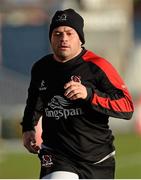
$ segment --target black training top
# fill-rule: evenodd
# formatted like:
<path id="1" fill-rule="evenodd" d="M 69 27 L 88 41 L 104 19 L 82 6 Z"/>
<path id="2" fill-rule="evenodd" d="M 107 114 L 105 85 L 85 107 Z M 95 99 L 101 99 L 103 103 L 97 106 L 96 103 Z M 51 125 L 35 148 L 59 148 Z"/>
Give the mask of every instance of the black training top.
<path id="1" fill-rule="evenodd" d="M 113 136 L 111 130 L 109 129 L 108 122 L 109 116 L 124 119 L 129 119 L 132 117 L 133 109 L 133 105 L 131 97 L 122 79 L 112 65 L 106 60 L 87 50 L 84 49 L 78 56 L 71 60 L 64 63 L 62 63 L 55 61 L 52 54 L 46 56 L 37 62 L 33 66 L 30 86 L 28 92 L 28 96 L 22 124 L 23 128 L 23 132 L 33 130 L 40 116 L 42 116 L 42 124 L 43 132 L 42 134 L 43 144 L 52 148 L 57 152 L 75 159 L 96 162 L 114 150 L 113 141 Z M 64 84 L 70 81 L 72 76 L 80 77 L 82 84 L 87 87 L 88 95 L 86 100 L 81 99 L 72 101 L 67 99 L 64 95 Z"/>

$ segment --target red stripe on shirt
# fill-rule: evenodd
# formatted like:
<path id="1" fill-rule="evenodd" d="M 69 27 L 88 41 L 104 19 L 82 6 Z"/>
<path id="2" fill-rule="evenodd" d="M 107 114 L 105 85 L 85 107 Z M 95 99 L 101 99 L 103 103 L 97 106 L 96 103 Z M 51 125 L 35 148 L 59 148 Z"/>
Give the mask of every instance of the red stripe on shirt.
<path id="1" fill-rule="evenodd" d="M 112 106 L 112 108 L 113 110 L 119 112 L 128 112 L 126 111 L 131 112 L 133 110 L 132 107 L 131 107 L 129 102 L 124 99 L 126 98 L 122 98 L 117 100 L 110 100 L 110 98 L 105 98 L 101 97 L 96 94 L 94 94 L 94 99 L 93 97 L 92 103 L 98 106 L 100 105 L 102 107 L 110 110 Z"/>
<path id="2" fill-rule="evenodd" d="M 123 94 L 124 92 L 125 97 L 117 100 L 111 100 L 110 98 L 106 98 L 98 96 L 95 92 L 92 102 L 93 104 L 102 106 L 104 108 L 111 109 L 111 107 L 114 111 L 125 112 L 129 112 L 133 111 L 133 106 L 130 94 L 129 94 L 128 90 L 123 81 L 116 70 L 112 65 L 112 64 L 105 59 L 98 56 L 92 52 L 91 51 L 87 51 L 83 56 L 83 60 L 89 62 L 89 61 L 97 65 L 106 75 L 113 86 L 114 86 L 118 89 L 122 90 Z"/>

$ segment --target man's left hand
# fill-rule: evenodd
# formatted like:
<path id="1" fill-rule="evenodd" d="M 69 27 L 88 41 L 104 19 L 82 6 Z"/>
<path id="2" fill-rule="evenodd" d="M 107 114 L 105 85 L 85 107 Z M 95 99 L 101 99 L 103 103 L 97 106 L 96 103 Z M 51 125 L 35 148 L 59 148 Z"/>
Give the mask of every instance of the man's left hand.
<path id="1" fill-rule="evenodd" d="M 67 98 L 71 100 L 82 99 L 86 99 L 87 97 L 87 90 L 85 86 L 79 82 L 70 81 L 64 85 L 65 92 L 64 94 Z"/>

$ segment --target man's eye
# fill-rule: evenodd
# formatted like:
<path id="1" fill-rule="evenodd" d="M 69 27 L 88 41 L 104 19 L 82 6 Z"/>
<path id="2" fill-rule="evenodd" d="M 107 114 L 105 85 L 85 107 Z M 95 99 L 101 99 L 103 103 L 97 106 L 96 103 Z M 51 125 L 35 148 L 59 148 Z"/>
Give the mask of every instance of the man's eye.
<path id="1" fill-rule="evenodd" d="M 57 31 L 55 35 L 58 36 L 62 34 L 58 32 Z"/>
<path id="2" fill-rule="evenodd" d="M 73 34 L 71 33 L 67 33 L 68 36 L 71 36 Z"/>

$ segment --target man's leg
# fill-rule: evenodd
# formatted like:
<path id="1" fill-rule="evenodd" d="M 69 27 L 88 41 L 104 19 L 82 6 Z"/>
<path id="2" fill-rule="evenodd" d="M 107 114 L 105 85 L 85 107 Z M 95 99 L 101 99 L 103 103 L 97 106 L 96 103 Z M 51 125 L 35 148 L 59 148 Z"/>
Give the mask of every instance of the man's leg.
<path id="1" fill-rule="evenodd" d="M 83 163 L 79 163 L 80 171 L 80 173 L 79 178 L 82 179 L 114 179 L 115 169 L 115 161 L 114 157 L 112 157 L 102 162 L 97 164 Z"/>
<path id="2" fill-rule="evenodd" d="M 42 149 L 40 152 L 39 156 L 41 164 L 40 179 L 79 179 L 79 176 L 77 174 L 77 169 L 74 167 L 72 162 L 63 156 L 62 156 L 59 154 L 53 154 L 55 153 L 47 149 Z"/>
<path id="3" fill-rule="evenodd" d="M 79 176 L 76 174 L 72 172 L 62 171 L 56 171 L 54 172 L 53 172 L 43 177 L 42 179 L 79 179 Z"/>

